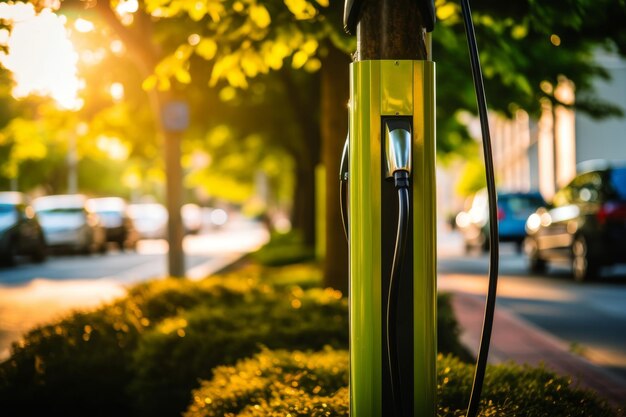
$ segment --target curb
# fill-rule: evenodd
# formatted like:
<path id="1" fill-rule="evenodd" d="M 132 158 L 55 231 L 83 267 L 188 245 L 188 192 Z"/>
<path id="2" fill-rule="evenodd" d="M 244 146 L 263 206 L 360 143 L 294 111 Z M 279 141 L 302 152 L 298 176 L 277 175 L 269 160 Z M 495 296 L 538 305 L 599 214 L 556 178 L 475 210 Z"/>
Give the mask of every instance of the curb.
<path id="1" fill-rule="evenodd" d="M 496 308 L 489 358 L 489 363 L 495 364 L 508 361 L 535 366 L 542 364 L 547 368 L 561 375 L 571 376 L 574 383 L 597 392 L 614 406 L 621 408 L 622 414 L 626 408 L 626 382 L 582 357 L 572 354 L 567 343 L 534 325 L 505 308 L 498 306 Z M 461 342 L 475 357 L 478 352 L 484 309 L 484 298 L 453 290 L 452 307 L 461 330 Z"/>
<path id="2" fill-rule="evenodd" d="M 193 281 L 197 281 L 217 273 L 223 272 L 229 269 L 234 265 L 245 259 L 249 255 L 248 251 L 243 253 L 238 253 L 223 257 L 209 260 L 201 264 L 187 270 L 186 274 L 186 278 Z"/>

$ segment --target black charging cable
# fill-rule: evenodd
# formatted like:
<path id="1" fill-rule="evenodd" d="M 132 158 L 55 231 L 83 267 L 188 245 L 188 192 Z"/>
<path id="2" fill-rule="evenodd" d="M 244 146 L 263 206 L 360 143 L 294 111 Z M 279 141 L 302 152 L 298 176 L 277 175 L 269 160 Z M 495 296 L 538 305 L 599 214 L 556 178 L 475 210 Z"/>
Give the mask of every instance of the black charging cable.
<path id="1" fill-rule="evenodd" d="M 405 255 L 407 238 L 409 227 L 409 214 L 410 208 L 409 189 L 410 185 L 409 172 L 405 170 L 399 170 L 393 173 L 393 178 L 395 187 L 398 193 L 398 224 L 388 292 L 386 315 L 386 332 L 387 354 L 390 373 L 392 400 L 396 417 L 400 417 L 402 400 L 400 396 L 400 367 L 397 349 L 392 348 L 397 345 L 393 341 L 397 340 L 397 303 L 393 303 L 392 300 L 398 300 L 398 288 L 401 272 L 401 265 Z"/>
<path id="2" fill-rule="evenodd" d="M 340 208 L 344 233 L 347 241 L 349 242 L 349 234 L 348 236 L 349 229 L 348 206 L 348 191 L 349 169 L 349 133 L 343 147 L 340 170 Z"/>
<path id="3" fill-rule="evenodd" d="M 490 249 L 489 272 L 489 281 L 479 350 L 469 404 L 466 416 L 471 417 L 477 416 L 487 363 L 494 317 L 498 276 L 499 254 L 499 238 L 497 216 L 497 197 L 495 182 L 490 131 L 488 122 L 487 105 L 485 96 L 483 80 L 471 12 L 468 0 L 461 0 L 461 5 L 470 58 L 473 80 L 477 98 L 477 102 L 483 140 L 483 148 L 489 206 L 489 241 Z"/>

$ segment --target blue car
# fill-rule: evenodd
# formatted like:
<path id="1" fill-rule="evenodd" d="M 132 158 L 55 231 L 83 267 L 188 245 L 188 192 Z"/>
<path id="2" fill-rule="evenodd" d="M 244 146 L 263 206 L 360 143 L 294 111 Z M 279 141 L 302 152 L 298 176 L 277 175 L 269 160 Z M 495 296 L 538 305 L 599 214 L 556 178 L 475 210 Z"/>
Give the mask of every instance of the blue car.
<path id="1" fill-rule="evenodd" d="M 499 238 L 500 242 L 511 242 L 516 244 L 517 250 L 521 253 L 526 235 L 526 219 L 539 208 L 546 204 L 540 193 L 536 191 L 529 192 L 498 192 L 498 218 Z M 471 207 L 467 212 L 460 213 L 457 217 L 457 224 L 463 235 L 466 251 L 477 247 L 486 252 L 489 248 L 489 227 L 488 200 L 487 191 L 483 189 L 475 194 Z"/>

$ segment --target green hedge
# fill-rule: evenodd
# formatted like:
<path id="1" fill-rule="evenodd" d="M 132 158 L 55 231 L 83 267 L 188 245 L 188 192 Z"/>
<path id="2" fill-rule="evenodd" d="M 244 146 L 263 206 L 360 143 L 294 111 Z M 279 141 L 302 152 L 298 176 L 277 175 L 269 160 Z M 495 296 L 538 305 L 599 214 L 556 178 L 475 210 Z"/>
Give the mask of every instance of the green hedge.
<path id="1" fill-rule="evenodd" d="M 285 234 L 277 233 L 271 233 L 270 241 L 257 251 L 251 255 L 252 259 L 262 265 L 269 266 L 281 266 L 310 261 L 316 258 L 314 249 L 304 245 L 302 235 L 295 230 Z"/>
<path id="2" fill-rule="evenodd" d="M 77 313 L 60 322 L 38 328 L 28 333 L 20 344 L 14 346 L 12 356 L 0 366 L 0 409 L 5 416 L 37 416 L 56 415 L 79 416 L 111 416 L 114 411 L 121 416 L 130 415 L 130 406 L 132 399 L 123 388 L 134 375 L 131 367 L 133 350 L 137 343 L 141 327 L 132 315 L 115 305 L 94 313 Z"/>
<path id="3" fill-rule="evenodd" d="M 13 345 L 11 357 L 0 365 L 0 409 L 14 411 L 16 415 L 47 415 L 51 411 L 62 412 L 67 416 L 90 416 L 133 415 L 135 399 L 128 390 L 128 383 L 136 378 L 134 354 L 143 335 L 161 322 L 199 304 L 229 304 L 253 295 L 254 291 L 245 279 L 226 279 L 219 283 L 214 280 L 208 280 L 198 283 L 173 279 L 140 284 L 129 291 L 128 296 L 92 312 L 77 312 L 60 321 L 39 327 L 27 333 L 21 342 Z"/>
<path id="4" fill-rule="evenodd" d="M 197 385 L 197 379 L 210 377 L 215 366 L 222 364 L 232 364 L 238 359 L 252 355 L 259 350 L 261 345 L 273 348 L 308 349 L 320 349 L 326 344 L 336 347 L 347 347 L 348 328 L 346 300 L 334 291 L 317 289 L 303 290 L 295 287 L 290 293 L 269 292 L 235 306 L 201 306 L 164 321 L 143 336 L 134 355 L 134 367 L 136 374 L 130 388 L 143 415 L 175 415 L 188 405 L 190 390 Z"/>
<path id="5" fill-rule="evenodd" d="M 317 416 L 321 417 L 348 416 L 349 405 L 348 382 L 348 351 L 327 348 L 323 351 L 310 353 L 265 350 L 251 358 L 240 361 L 234 366 L 224 366 L 216 368 L 212 380 L 201 382 L 201 387 L 192 392 L 193 399 L 184 417 L 235 416 L 239 417 L 282 416 L 300 417 Z M 488 367 L 481 402 L 481 416 L 567 417 L 606 417 L 615 415 L 606 403 L 590 392 L 573 387 L 570 380 L 556 375 L 544 369 L 509 364 Z M 437 367 L 438 417 L 459 417 L 465 415 L 474 367 L 451 356 L 439 355 Z"/>
<path id="6" fill-rule="evenodd" d="M 91 312 L 77 312 L 60 321 L 34 329 L 25 335 L 22 342 L 13 346 L 11 357 L 0 365 L 0 409 L 8 415 L 37 416 L 62 413 L 66 416 L 176 416 L 189 405 L 191 389 L 198 386 L 198 379 L 211 379 L 214 366 L 232 364 L 259 351 L 264 346 L 275 349 L 319 349 L 326 345 L 347 349 L 348 327 L 347 300 L 337 291 L 320 288 L 321 276 L 319 269 L 311 265 L 300 264 L 277 268 L 263 268 L 254 264 L 234 272 L 195 282 L 173 279 L 146 282 L 133 287 L 125 297 Z M 439 351 L 464 355 L 457 338 L 458 329 L 447 299 L 440 297 L 438 312 Z"/>

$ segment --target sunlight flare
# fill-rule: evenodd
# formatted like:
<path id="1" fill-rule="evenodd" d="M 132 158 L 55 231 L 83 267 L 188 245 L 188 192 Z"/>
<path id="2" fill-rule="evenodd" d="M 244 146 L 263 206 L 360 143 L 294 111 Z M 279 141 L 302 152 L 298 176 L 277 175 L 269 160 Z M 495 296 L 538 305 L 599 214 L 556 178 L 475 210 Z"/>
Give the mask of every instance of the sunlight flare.
<path id="1" fill-rule="evenodd" d="M 9 4 L 5 3 L 0 5 L 0 20 L 13 27 L 3 46 L 7 47 L 9 53 L 0 53 L 0 64 L 12 73 L 14 81 L 12 95 L 18 99 L 33 95 L 52 97 L 62 109 L 77 110 L 82 106 L 82 101 L 78 96 L 81 84 L 77 74 L 78 55 L 69 39 L 65 26 L 66 18 L 55 14 L 50 10 L 45 8 L 40 14 L 36 14 L 32 5 L 21 3 Z"/>

